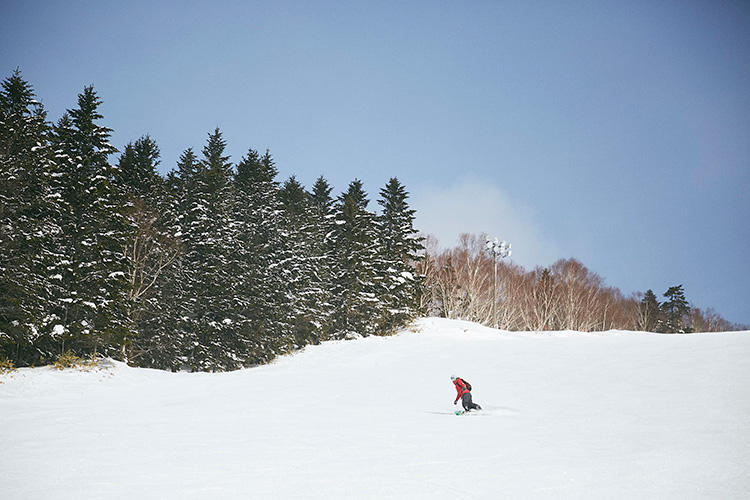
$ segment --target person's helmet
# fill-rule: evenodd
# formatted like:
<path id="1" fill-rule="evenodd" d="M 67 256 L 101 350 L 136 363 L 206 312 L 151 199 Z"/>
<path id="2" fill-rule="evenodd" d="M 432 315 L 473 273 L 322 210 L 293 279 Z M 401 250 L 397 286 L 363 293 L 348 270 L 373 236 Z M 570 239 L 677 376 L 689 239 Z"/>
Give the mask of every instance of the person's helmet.
<path id="1" fill-rule="evenodd" d="M 456 375 L 451 375 L 451 380 L 454 381 L 458 378 Z"/>

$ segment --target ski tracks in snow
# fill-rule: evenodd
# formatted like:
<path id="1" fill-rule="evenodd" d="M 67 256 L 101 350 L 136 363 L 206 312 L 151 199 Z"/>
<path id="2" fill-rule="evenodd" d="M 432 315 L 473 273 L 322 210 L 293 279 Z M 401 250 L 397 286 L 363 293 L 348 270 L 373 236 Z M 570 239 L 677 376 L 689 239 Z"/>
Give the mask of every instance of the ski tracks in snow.
<path id="1" fill-rule="evenodd" d="M 469 412 L 459 415 L 455 415 L 455 410 L 453 411 L 427 410 L 423 412 L 427 414 L 443 415 L 466 416 L 496 416 L 494 417 L 512 416 L 520 414 L 520 411 L 510 407 L 490 406 L 485 406 L 482 410 Z"/>

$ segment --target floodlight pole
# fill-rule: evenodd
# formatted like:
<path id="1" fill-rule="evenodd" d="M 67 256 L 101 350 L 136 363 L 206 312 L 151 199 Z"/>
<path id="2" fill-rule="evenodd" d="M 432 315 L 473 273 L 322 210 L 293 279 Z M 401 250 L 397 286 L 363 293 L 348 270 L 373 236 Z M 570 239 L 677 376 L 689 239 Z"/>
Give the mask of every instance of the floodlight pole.
<path id="1" fill-rule="evenodd" d="M 505 241 L 499 242 L 497 237 L 492 240 L 488 238 L 486 242 L 486 248 L 492 253 L 494 269 L 493 290 L 492 315 L 493 327 L 497 329 L 496 305 L 498 296 L 497 279 L 497 271 L 498 257 L 503 258 L 509 257 L 512 253 L 511 248 L 511 244 Z"/>
<path id="2" fill-rule="evenodd" d="M 498 297 L 497 280 L 497 255 L 496 253 L 493 259 L 494 263 L 494 271 L 493 288 L 494 296 L 492 305 L 493 325 L 494 328 L 497 328 L 496 306 Z"/>

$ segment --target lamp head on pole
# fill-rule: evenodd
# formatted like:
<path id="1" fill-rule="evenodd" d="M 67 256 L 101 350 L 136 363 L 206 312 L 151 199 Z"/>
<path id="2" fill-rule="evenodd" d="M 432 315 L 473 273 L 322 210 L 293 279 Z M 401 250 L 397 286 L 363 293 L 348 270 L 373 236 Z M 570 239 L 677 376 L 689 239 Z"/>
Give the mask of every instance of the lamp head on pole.
<path id="1" fill-rule="evenodd" d="M 488 251 L 492 253 L 494 258 L 497 259 L 498 257 L 503 258 L 510 257 L 512 253 L 511 248 L 511 243 L 505 241 L 505 240 L 499 242 L 498 238 L 490 239 L 488 238 L 486 241 L 486 247 Z"/>

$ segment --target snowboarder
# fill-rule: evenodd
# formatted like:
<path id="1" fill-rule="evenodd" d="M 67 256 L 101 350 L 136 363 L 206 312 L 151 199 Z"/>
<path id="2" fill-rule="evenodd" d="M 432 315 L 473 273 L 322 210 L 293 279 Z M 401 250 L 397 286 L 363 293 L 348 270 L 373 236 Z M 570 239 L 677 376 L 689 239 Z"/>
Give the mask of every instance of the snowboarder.
<path id="1" fill-rule="evenodd" d="M 465 411 L 475 410 L 481 410 L 481 406 L 472 402 L 471 385 L 461 378 L 452 374 L 451 379 L 457 391 L 457 396 L 454 402 L 454 406 L 461 398 L 463 407 Z"/>

